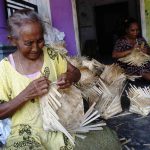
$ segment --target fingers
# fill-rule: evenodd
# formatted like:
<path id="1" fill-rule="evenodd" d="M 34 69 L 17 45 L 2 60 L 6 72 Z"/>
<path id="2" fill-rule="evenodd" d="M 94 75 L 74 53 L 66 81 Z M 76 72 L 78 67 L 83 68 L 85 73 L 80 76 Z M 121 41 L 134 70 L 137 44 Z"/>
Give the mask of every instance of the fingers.
<path id="1" fill-rule="evenodd" d="M 67 88 L 72 85 L 72 81 L 66 78 L 61 78 L 57 83 L 57 84 L 61 90 L 62 89 Z"/>
<path id="2" fill-rule="evenodd" d="M 49 88 L 50 81 L 46 78 L 45 77 L 41 77 L 38 79 L 33 81 L 33 83 L 32 83 L 34 87 L 32 88 L 34 88 L 34 92 L 36 96 L 40 96 L 47 93 Z"/>

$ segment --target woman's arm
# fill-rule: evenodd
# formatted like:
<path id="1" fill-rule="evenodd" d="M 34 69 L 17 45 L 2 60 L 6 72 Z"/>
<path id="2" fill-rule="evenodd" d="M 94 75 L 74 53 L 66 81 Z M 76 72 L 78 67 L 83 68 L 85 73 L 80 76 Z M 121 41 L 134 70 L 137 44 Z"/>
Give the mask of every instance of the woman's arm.
<path id="1" fill-rule="evenodd" d="M 131 53 L 133 49 L 133 47 L 128 48 L 130 47 L 128 46 L 129 44 L 127 39 L 123 37 L 119 39 L 118 39 L 115 44 L 113 49 L 114 49 L 112 53 L 112 57 L 115 58 L 121 58 L 126 56 L 130 54 L 131 54 Z"/>
<path id="2" fill-rule="evenodd" d="M 112 57 L 115 58 L 121 58 L 126 56 L 130 54 L 131 54 L 132 50 L 133 49 L 128 49 L 130 50 L 120 51 L 115 51 L 115 49 L 112 53 Z"/>
<path id="3" fill-rule="evenodd" d="M 71 64 L 72 63 L 67 62 L 67 72 L 72 74 L 71 77 L 73 82 L 78 82 L 80 79 L 81 75 L 80 70 Z"/>
<path id="4" fill-rule="evenodd" d="M 10 117 L 19 109 L 27 102 L 30 100 L 34 99 L 34 98 L 42 95 L 47 93 L 48 92 L 49 84 L 50 83 L 48 79 L 44 77 L 40 77 L 40 78 L 33 81 L 18 95 L 13 99 L 8 102 L 3 102 L 5 103 L 0 104 L 0 119 L 2 119 Z"/>

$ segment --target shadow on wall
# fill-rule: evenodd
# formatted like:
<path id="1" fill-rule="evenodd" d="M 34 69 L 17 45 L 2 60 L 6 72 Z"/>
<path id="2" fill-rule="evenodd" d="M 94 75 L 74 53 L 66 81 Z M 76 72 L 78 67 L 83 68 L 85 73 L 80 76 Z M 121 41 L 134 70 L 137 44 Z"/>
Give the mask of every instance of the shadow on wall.
<path id="1" fill-rule="evenodd" d="M 110 52 L 104 53 L 100 52 L 100 50 L 97 42 L 94 38 L 93 40 L 86 40 L 84 47 L 82 51 L 82 56 L 85 56 L 91 59 L 93 58 L 101 62 L 102 63 L 107 64 L 111 64 L 115 62 L 113 58 L 112 57 L 111 53 Z"/>

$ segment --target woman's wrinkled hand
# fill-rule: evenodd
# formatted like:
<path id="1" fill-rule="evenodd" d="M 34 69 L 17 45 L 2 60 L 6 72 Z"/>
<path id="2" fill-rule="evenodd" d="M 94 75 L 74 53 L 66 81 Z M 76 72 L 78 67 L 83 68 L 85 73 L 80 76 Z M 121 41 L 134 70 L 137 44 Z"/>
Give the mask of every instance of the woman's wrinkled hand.
<path id="1" fill-rule="evenodd" d="M 29 100 L 39 96 L 41 96 L 47 93 L 49 89 L 50 81 L 45 77 L 41 77 L 33 81 L 27 86 L 23 92 L 25 97 L 26 97 L 26 100 Z"/>
<path id="2" fill-rule="evenodd" d="M 64 89 L 67 88 L 72 85 L 73 81 L 72 77 L 72 73 L 68 72 L 62 74 L 61 75 L 58 80 L 57 82 L 57 86 L 58 85 L 60 89 Z"/>

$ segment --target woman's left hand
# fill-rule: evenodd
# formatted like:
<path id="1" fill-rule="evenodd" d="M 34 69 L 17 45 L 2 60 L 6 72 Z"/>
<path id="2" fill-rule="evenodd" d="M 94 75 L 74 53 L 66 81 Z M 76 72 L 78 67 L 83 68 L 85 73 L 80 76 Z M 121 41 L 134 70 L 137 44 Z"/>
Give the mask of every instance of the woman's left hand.
<path id="1" fill-rule="evenodd" d="M 61 75 L 58 80 L 57 83 L 57 84 L 61 90 L 62 89 L 67 88 L 72 85 L 73 81 L 72 75 L 73 77 L 72 73 L 68 72 L 62 74 Z"/>

